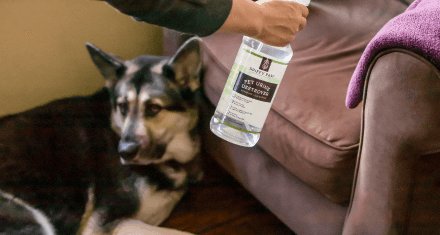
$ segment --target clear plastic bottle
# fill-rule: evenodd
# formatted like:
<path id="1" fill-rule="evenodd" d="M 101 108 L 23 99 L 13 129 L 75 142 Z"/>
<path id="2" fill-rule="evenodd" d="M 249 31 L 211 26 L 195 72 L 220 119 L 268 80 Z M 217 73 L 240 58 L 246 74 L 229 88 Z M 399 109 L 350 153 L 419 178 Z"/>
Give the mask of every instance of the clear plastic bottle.
<path id="1" fill-rule="evenodd" d="M 293 54 L 290 45 L 283 47 L 278 47 L 270 46 L 250 37 L 244 36 L 242 42 L 219 102 L 210 123 L 210 128 L 212 132 L 221 138 L 230 142 L 241 146 L 250 147 L 254 146 L 259 140 L 261 131 L 284 73 Z M 293 0 L 308 7 L 310 0 Z"/>

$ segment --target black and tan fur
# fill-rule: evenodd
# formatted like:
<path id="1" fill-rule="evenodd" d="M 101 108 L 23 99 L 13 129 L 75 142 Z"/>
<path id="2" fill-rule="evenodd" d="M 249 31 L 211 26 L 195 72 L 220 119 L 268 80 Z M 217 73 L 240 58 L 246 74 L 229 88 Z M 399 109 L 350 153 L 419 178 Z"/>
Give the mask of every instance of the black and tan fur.
<path id="1" fill-rule="evenodd" d="M 143 232 L 154 228 L 140 224 L 158 225 L 166 219 L 191 182 L 200 180 L 202 173 L 200 166 L 200 141 L 197 129 L 198 117 L 198 102 L 201 70 L 200 39 L 192 38 L 185 43 L 173 57 L 140 56 L 132 60 L 124 60 L 106 53 L 89 43 L 86 47 L 93 61 L 105 79 L 106 88 L 88 97 L 76 97 L 58 100 L 25 112 L 0 118 L 0 234 L 35 234 L 115 234 L 135 227 Z"/>

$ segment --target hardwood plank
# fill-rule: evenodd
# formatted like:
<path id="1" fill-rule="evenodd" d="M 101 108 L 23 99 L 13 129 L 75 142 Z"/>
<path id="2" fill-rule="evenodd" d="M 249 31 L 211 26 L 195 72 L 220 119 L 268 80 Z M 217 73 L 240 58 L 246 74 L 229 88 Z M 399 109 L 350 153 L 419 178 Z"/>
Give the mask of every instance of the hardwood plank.
<path id="1" fill-rule="evenodd" d="M 201 183 L 190 187 L 189 191 L 183 198 L 169 217 L 161 226 L 168 227 L 203 235 L 273 235 L 296 235 L 253 196 L 237 181 L 222 168 L 212 159 L 208 157 L 203 162 L 205 172 L 205 176 Z"/>

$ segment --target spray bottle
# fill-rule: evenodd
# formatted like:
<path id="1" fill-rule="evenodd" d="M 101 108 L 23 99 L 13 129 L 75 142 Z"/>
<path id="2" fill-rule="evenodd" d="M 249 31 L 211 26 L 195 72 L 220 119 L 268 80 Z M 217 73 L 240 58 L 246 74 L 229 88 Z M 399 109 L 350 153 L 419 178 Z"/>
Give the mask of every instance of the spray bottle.
<path id="1" fill-rule="evenodd" d="M 290 45 L 283 47 L 278 47 L 270 46 L 250 37 L 244 36 L 240 47 L 217 107 L 210 123 L 210 128 L 212 132 L 221 138 L 238 145 L 248 147 L 252 147 L 258 142 L 262 128 L 269 112 L 275 96 L 288 64 L 292 57 L 293 53 Z M 311 0 L 286 0 L 296 2 L 308 6 Z"/>

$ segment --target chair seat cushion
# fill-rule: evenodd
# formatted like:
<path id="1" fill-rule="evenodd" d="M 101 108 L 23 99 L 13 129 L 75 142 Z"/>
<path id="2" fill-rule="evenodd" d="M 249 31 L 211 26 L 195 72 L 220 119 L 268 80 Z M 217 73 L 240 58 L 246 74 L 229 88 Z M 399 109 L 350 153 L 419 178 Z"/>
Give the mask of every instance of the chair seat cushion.
<path id="1" fill-rule="evenodd" d="M 362 1 L 355 0 L 349 1 L 340 0 L 338 1 L 313 1 L 309 7 L 310 12 L 306 28 L 295 35 L 295 39 L 291 43 L 293 57 L 289 64 L 263 128 L 258 146 L 278 161 L 291 172 L 325 196 L 338 203 L 344 202 L 349 199 L 357 151 L 360 138 L 361 106 L 351 110 L 345 107 L 345 96 L 351 76 L 367 44 L 386 22 L 406 9 L 405 5 L 398 1 L 386 0 Z M 204 45 L 204 58 L 207 69 L 204 84 L 206 94 L 213 104 L 217 105 L 242 39 L 242 35 L 227 33 L 217 33 L 203 39 Z"/>

